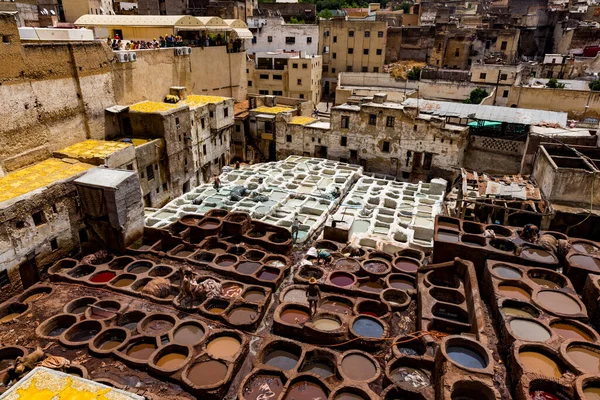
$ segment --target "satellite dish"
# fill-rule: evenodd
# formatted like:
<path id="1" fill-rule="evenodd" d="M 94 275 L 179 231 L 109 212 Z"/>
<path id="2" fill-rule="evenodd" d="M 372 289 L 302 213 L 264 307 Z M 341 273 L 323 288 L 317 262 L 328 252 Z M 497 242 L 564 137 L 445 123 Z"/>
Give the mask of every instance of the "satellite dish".
<path id="1" fill-rule="evenodd" d="M 44 15 L 48 15 L 48 10 L 44 8 L 42 14 Z"/>
<path id="2" fill-rule="evenodd" d="M 100 9 L 102 13 L 103 14 L 104 14 L 104 10 L 103 7 L 100 7 Z"/>
<path id="3" fill-rule="evenodd" d="M 56 15 L 56 14 L 54 10 L 50 10 L 51 15 Z"/>

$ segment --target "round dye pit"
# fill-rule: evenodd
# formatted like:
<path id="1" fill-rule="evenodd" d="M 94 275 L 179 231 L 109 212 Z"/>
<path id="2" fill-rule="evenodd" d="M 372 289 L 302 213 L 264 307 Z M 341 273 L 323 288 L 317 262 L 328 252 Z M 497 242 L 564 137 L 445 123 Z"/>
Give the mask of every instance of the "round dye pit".
<path id="1" fill-rule="evenodd" d="M 234 256 L 230 255 L 221 255 L 215 259 L 215 264 L 220 267 L 229 267 L 236 263 L 238 259 Z"/>
<path id="2" fill-rule="evenodd" d="M 67 274 L 72 277 L 75 278 L 79 278 L 90 275 L 91 274 L 96 270 L 96 268 L 90 265 L 84 264 L 82 264 L 69 271 Z"/>
<path id="3" fill-rule="evenodd" d="M 255 262 L 251 262 L 247 261 L 249 262 L 242 262 L 235 267 L 236 271 L 242 274 L 246 274 L 248 275 L 252 274 L 258 270 L 262 265 L 261 263 Z"/>
<path id="4" fill-rule="evenodd" d="M 559 284 L 554 282 L 550 280 L 539 277 L 537 278 L 531 278 L 531 280 L 541 287 L 551 289 L 560 289 L 561 287 Z"/>
<path id="5" fill-rule="evenodd" d="M 262 303 L 265 298 L 265 293 L 262 292 L 257 290 L 248 290 L 243 296 L 243 297 L 247 302 L 256 303 Z"/>
<path id="6" fill-rule="evenodd" d="M 600 248 L 590 243 L 582 242 L 577 242 L 572 245 L 573 250 L 577 251 L 577 252 L 586 254 L 591 255 L 600 252 Z"/>
<path id="7" fill-rule="evenodd" d="M 177 328 L 173 334 L 173 339 L 177 344 L 194 346 L 200 342 L 204 336 L 205 333 L 203 329 L 199 324 L 191 323 L 184 323 Z"/>
<path id="8" fill-rule="evenodd" d="M 294 302 L 299 303 L 308 304 L 307 296 L 306 294 L 306 290 L 304 289 L 291 289 L 285 293 L 283 300 L 283 302 Z"/>
<path id="9" fill-rule="evenodd" d="M 551 334 L 545 326 L 535 321 L 523 319 L 516 318 L 511 320 L 509 324 L 512 331 L 515 337 L 522 340 L 539 342 L 543 342 L 551 338 Z"/>
<path id="10" fill-rule="evenodd" d="M 357 393 L 343 390 L 341 391 L 335 395 L 334 400 L 368 400 L 369 398 Z"/>
<path id="11" fill-rule="evenodd" d="M 257 250 L 250 250 L 245 253 L 245 256 L 248 260 L 253 261 L 258 261 L 262 259 L 265 255 L 265 253 Z"/>
<path id="12" fill-rule="evenodd" d="M 171 319 L 164 319 L 160 317 L 155 318 L 151 318 L 148 320 L 143 322 L 142 326 L 142 330 L 149 335 L 160 335 L 165 333 L 172 329 L 174 325 L 174 321 Z"/>
<path id="13" fill-rule="evenodd" d="M 394 289 L 386 289 L 381 295 L 383 300 L 387 302 L 390 306 L 395 307 L 405 307 L 409 305 L 410 301 L 410 297 L 405 291 Z"/>
<path id="14" fill-rule="evenodd" d="M 81 342 L 85 342 L 91 339 L 98 334 L 102 327 L 98 324 L 78 324 L 73 326 L 65 336 L 68 341 L 77 343 Z"/>
<path id="15" fill-rule="evenodd" d="M 456 232 L 449 231 L 443 230 L 438 230 L 437 235 L 437 240 L 442 242 L 457 243 L 459 242 L 459 234 Z"/>
<path id="16" fill-rule="evenodd" d="M 230 283 L 222 285 L 221 294 L 221 296 L 227 298 L 234 298 L 239 297 L 243 290 L 243 287 L 240 285 L 232 283 Z"/>
<path id="17" fill-rule="evenodd" d="M 407 259 L 400 259 L 395 262 L 395 267 L 404 272 L 412 273 L 416 273 L 419 267 L 420 263 L 416 260 L 414 261 Z"/>
<path id="18" fill-rule="evenodd" d="M 600 259 L 585 255 L 573 255 L 568 259 L 573 263 L 581 267 L 589 269 L 595 271 L 600 271 Z"/>
<path id="19" fill-rule="evenodd" d="M 284 258 L 275 256 L 271 256 L 266 258 L 264 262 L 266 266 L 272 267 L 280 269 L 280 268 L 284 268 L 286 265 L 286 261 Z"/>
<path id="20" fill-rule="evenodd" d="M 276 375 L 260 374 L 254 377 L 245 384 L 243 392 L 243 396 L 245 400 L 256 400 L 277 399 L 283 390 L 284 386 L 280 377 Z"/>
<path id="21" fill-rule="evenodd" d="M 210 341 L 207 346 L 207 352 L 214 357 L 223 358 L 228 358 L 232 357 L 240 350 L 241 344 L 239 340 L 233 337 L 227 336 L 221 336 Z"/>
<path id="22" fill-rule="evenodd" d="M 137 328 L 139 322 L 144 318 L 145 318 L 146 314 L 140 311 L 131 311 L 121 315 L 117 323 L 117 325 L 123 328 L 127 329 L 134 332 Z"/>
<path id="23" fill-rule="evenodd" d="M 559 379 L 562 375 L 562 371 L 556 362 L 549 357 L 541 353 L 533 351 L 526 351 L 519 353 L 519 360 L 523 366 L 525 372 L 535 373 L 549 377 Z"/>
<path id="24" fill-rule="evenodd" d="M 524 248 L 521 253 L 521 257 L 525 259 L 541 263 L 557 263 L 558 259 L 551 253 L 545 250 L 534 248 L 528 247 L 530 248 Z"/>
<path id="25" fill-rule="evenodd" d="M 335 269 L 339 271 L 350 272 L 357 272 L 360 268 L 360 264 L 358 261 L 351 259 L 344 258 L 336 261 L 334 265 Z"/>
<path id="26" fill-rule="evenodd" d="M 350 379 L 358 381 L 368 381 L 374 378 L 377 374 L 377 368 L 371 359 L 361 354 L 349 354 L 342 359 L 341 368 L 345 376 L 346 376 Z"/>
<path id="27" fill-rule="evenodd" d="M 94 283 L 104 283 L 108 282 L 113 279 L 116 275 L 116 273 L 112 271 L 103 271 L 93 275 L 90 279 L 90 281 Z"/>
<path id="28" fill-rule="evenodd" d="M 400 366 L 395 368 L 390 371 L 391 380 L 396 384 L 400 386 L 407 387 L 411 389 L 416 389 L 431 385 L 431 374 L 423 370 L 406 366 Z"/>
<path id="29" fill-rule="evenodd" d="M 125 342 L 128 336 L 126 331 L 120 328 L 112 328 L 106 330 L 101 333 L 94 339 L 92 343 L 94 347 L 100 350 L 105 351 L 109 351 L 115 349 Z"/>
<path id="30" fill-rule="evenodd" d="M 323 331 L 333 331 L 338 329 L 341 328 L 341 323 L 336 320 L 327 318 L 320 318 L 313 321 L 313 325 L 314 325 L 316 329 Z"/>
<path id="31" fill-rule="evenodd" d="M 153 343 L 147 342 L 138 343 L 130 346 L 126 352 L 126 355 L 132 358 L 140 360 L 147 360 L 150 356 L 157 348 L 156 344 L 152 342 Z"/>
<path id="32" fill-rule="evenodd" d="M 390 278 L 389 281 L 389 286 L 396 289 L 405 290 L 413 290 L 415 287 L 413 282 L 407 279 L 397 278 Z"/>
<path id="33" fill-rule="evenodd" d="M 227 365 L 222 362 L 214 360 L 209 360 L 207 361 L 202 361 L 195 364 L 188 370 L 186 377 L 194 386 L 214 386 L 220 383 L 226 378 L 228 369 Z"/>
<path id="34" fill-rule="evenodd" d="M 82 314 L 88 309 L 89 305 L 94 303 L 98 301 L 98 299 L 93 297 L 84 297 L 77 299 L 73 300 L 64 307 L 64 311 L 67 313 L 76 314 Z"/>
<path id="35" fill-rule="evenodd" d="M 551 393 L 545 391 L 539 390 L 533 390 L 535 391 L 530 391 L 529 395 L 530 400 L 561 400 L 560 398 Z"/>
<path id="36" fill-rule="evenodd" d="M 549 312 L 558 313 L 568 315 L 573 315 L 581 313 L 582 309 L 578 302 L 576 301 L 570 296 L 564 293 L 557 291 L 546 290 L 538 292 L 535 302 Z"/>
<path id="37" fill-rule="evenodd" d="M 165 354 L 160 357 L 155 363 L 157 367 L 167 370 L 174 370 L 180 368 L 185 362 L 187 358 L 187 354 L 175 353 L 168 353 L 170 354 Z"/>
<path id="38" fill-rule="evenodd" d="M 349 273 L 338 271 L 331 274 L 329 279 L 332 284 L 339 287 L 348 287 L 354 285 L 354 284 L 356 280 L 355 276 Z"/>
<path id="39" fill-rule="evenodd" d="M 45 321 L 36 329 L 36 333 L 41 336 L 56 337 L 60 336 L 64 332 L 76 323 L 77 323 L 78 317 L 73 315 L 67 314 L 63 314 L 54 316 Z"/>
<path id="40" fill-rule="evenodd" d="M 319 305 L 319 308 L 325 310 L 337 313 L 344 314 L 352 314 L 352 306 L 349 302 L 345 302 L 340 300 L 330 299 L 323 299 Z"/>
<path id="41" fill-rule="evenodd" d="M 330 365 L 324 363 L 318 362 L 310 362 L 303 366 L 300 372 L 307 372 L 315 374 L 323 378 L 327 378 L 334 375 L 334 368 Z"/>
<path id="42" fill-rule="evenodd" d="M 499 285 L 498 291 L 501 296 L 520 300 L 527 301 L 531 298 L 529 293 L 524 289 L 516 286 L 504 285 Z"/>
<path id="43" fill-rule="evenodd" d="M 377 281 L 367 281 L 359 284 L 358 289 L 364 290 L 365 291 L 374 293 L 378 293 L 382 291 L 384 287 L 383 284 Z"/>
<path id="44" fill-rule="evenodd" d="M 285 371 L 293 369 L 297 364 L 299 359 L 298 355 L 286 350 L 274 350 L 269 352 L 264 356 L 263 363 L 272 367 L 280 369 Z"/>
<path id="45" fill-rule="evenodd" d="M 486 368 L 487 364 L 484 357 L 480 353 L 473 350 L 469 348 L 460 346 L 450 346 L 446 348 L 446 352 L 449 358 L 456 363 L 464 367 L 475 369 L 481 369 Z"/>
<path id="46" fill-rule="evenodd" d="M 255 309 L 248 307 L 237 307 L 230 310 L 228 317 L 230 323 L 236 325 L 250 324 L 254 322 L 258 317 L 258 313 Z"/>
<path id="47" fill-rule="evenodd" d="M 498 250 L 507 252 L 512 253 L 514 253 L 516 249 L 516 245 L 511 241 L 510 240 L 498 239 L 492 239 L 489 243 L 491 246 Z"/>
<path id="48" fill-rule="evenodd" d="M 439 217 L 437 221 L 437 226 L 444 227 L 457 230 L 460 229 L 459 226 L 459 220 L 448 219 L 443 217 Z"/>
<path id="49" fill-rule="evenodd" d="M 501 311 L 507 316 L 520 317 L 535 318 L 538 317 L 526 309 L 522 308 L 513 307 L 507 306 L 502 306 Z"/>
<path id="50" fill-rule="evenodd" d="M 148 272 L 153 265 L 152 263 L 144 261 L 133 262 L 127 269 L 127 272 L 134 274 L 142 274 Z"/>
<path id="51" fill-rule="evenodd" d="M 303 310 L 292 308 L 286 308 L 280 315 L 280 319 L 284 322 L 290 324 L 297 325 L 304 324 L 310 317 L 309 313 Z"/>
<path id="52" fill-rule="evenodd" d="M 600 373 L 600 353 L 596 350 L 590 348 L 574 345 L 576 346 L 570 346 L 567 350 L 567 356 L 571 361 L 575 365 L 587 373 L 598 374 Z"/>
<path id="53" fill-rule="evenodd" d="M 382 275 L 380 274 L 385 274 L 390 271 L 390 266 L 385 262 L 382 259 L 381 261 L 377 260 L 371 260 L 364 262 L 363 266 L 365 270 L 373 274 Z"/>
<path id="54" fill-rule="evenodd" d="M 380 338 L 384 335 L 384 328 L 382 324 L 374 318 L 366 317 L 362 317 L 355 318 L 352 328 L 355 333 L 361 337 Z"/>
<path id="55" fill-rule="evenodd" d="M 309 381 L 302 381 L 294 383 L 290 386 L 283 400 L 303 400 L 322 399 L 326 399 L 327 395 L 325 391 L 317 384 Z"/>
<path id="56" fill-rule="evenodd" d="M 557 322 L 559 323 L 553 323 L 550 325 L 552 330 L 564 339 L 572 339 L 588 341 L 592 342 L 592 338 L 585 332 L 581 329 L 576 326 L 569 323 Z"/>
<path id="57" fill-rule="evenodd" d="M 583 388 L 583 392 L 585 400 L 600 400 L 600 386 L 595 386 L 591 385 Z"/>
<path id="58" fill-rule="evenodd" d="M 51 288 L 41 287 L 43 288 L 37 288 L 25 293 L 25 294 L 20 297 L 23 298 L 22 303 L 31 303 L 36 301 L 42 298 L 51 292 Z"/>
<path id="59" fill-rule="evenodd" d="M 118 277 L 118 278 L 111 282 L 111 285 L 115 287 L 126 287 L 132 284 L 136 279 L 135 275 L 129 275 L 125 274 Z"/>
<path id="60" fill-rule="evenodd" d="M 272 269 L 268 268 L 263 268 L 258 274 L 257 278 L 261 280 L 268 281 L 272 281 L 276 280 L 279 275 L 279 271 L 277 270 Z"/>
<path id="61" fill-rule="evenodd" d="M 522 275 L 521 271 L 518 270 L 509 266 L 501 265 L 497 265 L 492 268 L 492 271 L 495 275 L 505 279 L 519 279 L 523 276 Z"/>

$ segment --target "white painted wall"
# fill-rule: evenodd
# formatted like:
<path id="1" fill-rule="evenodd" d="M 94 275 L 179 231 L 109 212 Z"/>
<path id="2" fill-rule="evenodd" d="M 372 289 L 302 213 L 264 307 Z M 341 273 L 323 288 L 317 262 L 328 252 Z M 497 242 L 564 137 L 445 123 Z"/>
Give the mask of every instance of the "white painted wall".
<path id="1" fill-rule="evenodd" d="M 256 38 L 256 44 L 253 40 L 247 42 L 247 52 L 250 54 L 257 52 L 271 52 L 280 50 L 291 51 L 303 51 L 311 55 L 318 55 L 319 30 L 317 25 L 307 24 L 285 24 L 283 18 L 279 17 L 262 17 L 254 17 L 255 21 L 249 21 L 248 26 L 261 26 L 253 31 Z M 295 37 L 295 44 L 286 44 L 286 37 Z M 308 38 L 311 38 L 311 43 L 308 43 Z M 271 36 L 271 42 L 268 41 Z"/>

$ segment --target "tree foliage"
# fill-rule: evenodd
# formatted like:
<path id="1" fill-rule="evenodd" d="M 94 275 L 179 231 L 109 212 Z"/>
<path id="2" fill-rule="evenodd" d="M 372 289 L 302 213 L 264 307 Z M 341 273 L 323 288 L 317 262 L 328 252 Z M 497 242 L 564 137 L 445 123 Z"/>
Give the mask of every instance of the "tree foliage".
<path id="1" fill-rule="evenodd" d="M 590 90 L 596 91 L 600 91 L 600 78 L 589 83 L 589 86 Z"/>
<path id="2" fill-rule="evenodd" d="M 405 14 L 408 14 L 410 11 L 411 3 L 405 1 L 395 7 L 395 10 L 403 10 Z"/>
<path id="3" fill-rule="evenodd" d="M 301 17 L 297 18 L 293 16 L 291 16 L 289 22 L 291 24 L 305 24 L 305 20 Z"/>
<path id="4" fill-rule="evenodd" d="M 547 88 L 556 88 L 561 89 L 565 87 L 566 86 L 562 83 L 559 83 L 557 79 L 555 78 L 550 78 L 546 85 Z"/>
<path id="5" fill-rule="evenodd" d="M 333 13 L 328 9 L 323 9 L 325 10 L 320 11 L 318 15 L 320 16 L 318 17 L 325 19 L 329 19 L 333 17 Z"/>
<path id="6" fill-rule="evenodd" d="M 488 92 L 485 89 L 477 88 L 473 90 L 472 90 L 469 97 L 465 101 L 466 104 L 480 104 L 483 99 L 488 96 Z"/>
<path id="7" fill-rule="evenodd" d="M 419 80 L 421 71 L 422 68 L 415 66 L 412 69 L 407 72 L 407 79 L 410 80 Z"/>

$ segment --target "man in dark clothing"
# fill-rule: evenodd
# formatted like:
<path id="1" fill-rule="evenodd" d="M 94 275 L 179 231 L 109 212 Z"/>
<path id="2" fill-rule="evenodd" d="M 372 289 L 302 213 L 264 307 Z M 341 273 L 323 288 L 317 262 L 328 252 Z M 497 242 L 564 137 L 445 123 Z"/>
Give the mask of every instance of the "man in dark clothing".
<path id="1" fill-rule="evenodd" d="M 312 276 L 309 280 L 309 285 L 306 292 L 307 298 L 309 305 L 309 309 L 311 316 L 315 314 L 317 310 L 318 302 L 320 300 L 321 296 L 320 290 L 317 284 L 317 279 Z"/>

